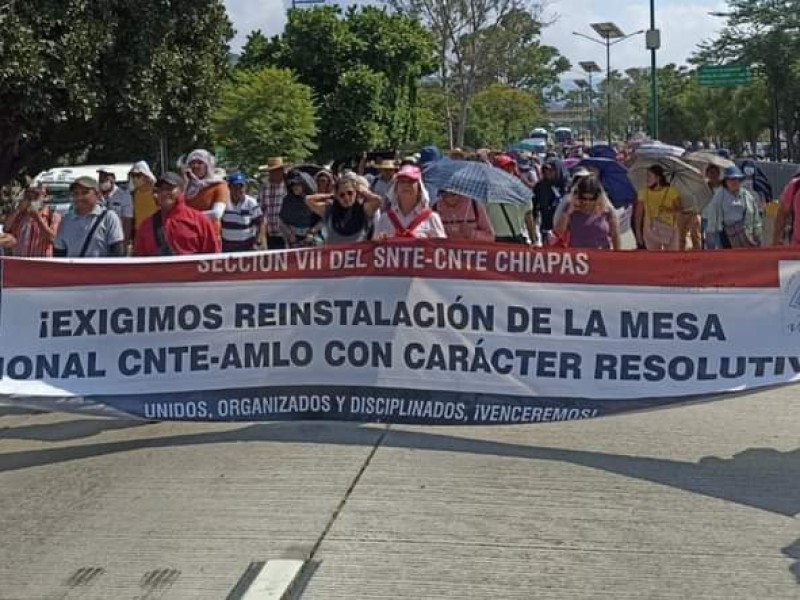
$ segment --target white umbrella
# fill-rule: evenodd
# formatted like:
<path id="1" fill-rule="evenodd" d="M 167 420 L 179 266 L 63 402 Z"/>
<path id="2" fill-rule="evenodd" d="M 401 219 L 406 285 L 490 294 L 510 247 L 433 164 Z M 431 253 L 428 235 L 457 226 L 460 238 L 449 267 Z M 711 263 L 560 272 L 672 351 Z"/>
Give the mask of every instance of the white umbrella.
<path id="1" fill-rule="evenodd" d="M 709 165 L 715 165 L 722 171 L 728 167 L 735 166 L 734 162 L 723 157 L 713 152 L 705 151 L 698 151 L 685 154 L 681 160 L 695 167 L 704 173 L 706 169 Z"/>
<path id="2" fill-rule="evenodd" d="M 647 170 L 654 165 L 659 165 L 663 168 L 668 181 L 678 191 L 683 209 L 700 213 L 708 204 L 712 197 L 712 192 L 708 185 L 702 172 L 679 158 L 667 155 L 651 158 L 638 156 L 628 172 L 628 176 L 634 186 L 638 190 L 646 187 Z"/>

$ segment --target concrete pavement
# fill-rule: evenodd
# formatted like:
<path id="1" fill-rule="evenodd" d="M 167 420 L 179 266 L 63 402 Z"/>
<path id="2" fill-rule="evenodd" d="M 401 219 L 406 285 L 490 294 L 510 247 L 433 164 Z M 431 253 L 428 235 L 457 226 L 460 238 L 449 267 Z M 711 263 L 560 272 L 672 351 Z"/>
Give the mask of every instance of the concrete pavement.
<path id="1" fill-rule="evenodd" d="M 251 564 L 283 558 L 311 559 L 294 597 L 305 600 L 377 598 L 552 599 L 693 598 L 787 599 L 800 597 L 800 406 L 797 386 L 719 402 L 591 421 L 504 428 L 433 428 L 320 423 L 247 425 L 147 424 L 0 408 L 0 600 L 193 599 L 227 598 Z"/>

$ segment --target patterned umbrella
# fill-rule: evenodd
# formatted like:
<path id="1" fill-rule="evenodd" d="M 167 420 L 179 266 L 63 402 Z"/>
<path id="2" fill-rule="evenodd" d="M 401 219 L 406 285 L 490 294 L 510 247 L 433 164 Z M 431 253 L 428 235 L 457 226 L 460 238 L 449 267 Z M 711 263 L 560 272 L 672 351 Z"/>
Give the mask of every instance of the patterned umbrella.
<path id="1" fill-rule="evenodd" d="M 650 158 L 638 156 L 629 171 L 628 176 L 631 182 L 637 190 L 646 187 L 647 168 L 654 165 L 661 165 L 670 184 L 676 188 L 680 196 L 683 209 L 701 213 L 711 200 L 712 192 L 705 179 L 704 175 L 696 168 L 673 156 L 666 155 L 658 158 Z"/>
<path id="2" fill-rule="evenodd" d="M 437 187 L 437 191 L 445 191 L 464 196 L 483 203 L 513 204 L 530 205 L 532 198 L 532 192 L 524 183 L 517 178 L 499 169 L 485 163 L 473 162 L 462 162 L 463 167 L 454 172 L 448 180 L 442 185 Z M 427 177 L 427 172 L 422 177 Z"/>

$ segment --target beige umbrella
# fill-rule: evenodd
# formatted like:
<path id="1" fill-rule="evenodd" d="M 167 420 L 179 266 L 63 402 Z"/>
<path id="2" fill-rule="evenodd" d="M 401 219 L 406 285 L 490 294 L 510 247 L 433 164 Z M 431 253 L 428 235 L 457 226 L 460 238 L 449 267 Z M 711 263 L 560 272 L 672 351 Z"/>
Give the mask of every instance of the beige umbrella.
<path id="1" fill-rule="evenodd" d="M 695 167 L 703 173 L 710 164 L 718 167 L 722 171 L 729 167 L 735 166 L 734 162 L 723 157 L 713 152 L 703 151 L 698 151 L 685 154 L 682 158 L 683 161 Z"/>
<path id="2" fill-rule="evenodd" d="M 702 172 L 681 159 L 673 156 L 645 157 L 639 156 L 628 171 L 628 176 L 635 188 L 639 190 L 646 187 L 647 169 L 654 165 L 660 165 L 664 170 L 668 181 L 678 191 L 683 209 L 700 213 L 708 204 L 712 197 L 712 193 Z"/>

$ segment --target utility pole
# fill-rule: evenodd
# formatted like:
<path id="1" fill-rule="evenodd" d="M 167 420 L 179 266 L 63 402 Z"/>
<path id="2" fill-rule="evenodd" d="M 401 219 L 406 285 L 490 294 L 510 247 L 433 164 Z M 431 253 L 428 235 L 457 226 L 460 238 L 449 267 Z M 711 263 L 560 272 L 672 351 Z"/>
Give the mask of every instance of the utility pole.
<path id="1" fill-rule="evenodd" d="M 660 36 L 660 30 L 656 29 L 655 24 L 655 0 L 650 0 L 650 28 L 646 33 L 646 48 L 650 50 L 651 54 L 650 92 L 651 98 L 651 118 L 650 127 L 652 139 L 657 140 L 659 137 L 659 105 L 657 81 L 657 62 L 656 55 L 661 43 Z"/>

